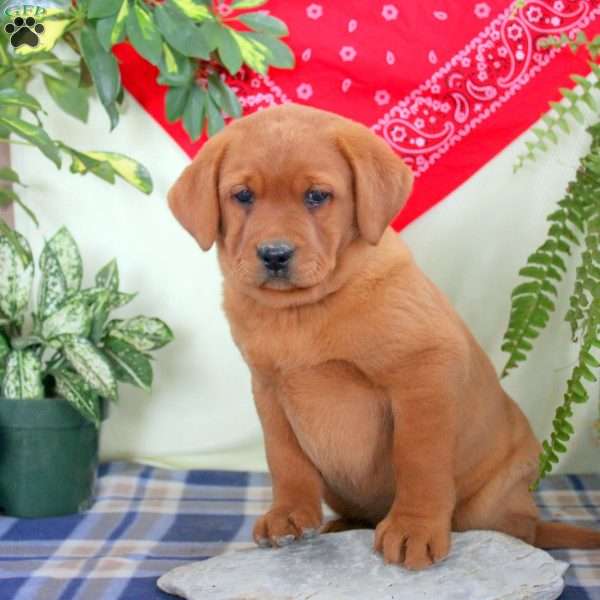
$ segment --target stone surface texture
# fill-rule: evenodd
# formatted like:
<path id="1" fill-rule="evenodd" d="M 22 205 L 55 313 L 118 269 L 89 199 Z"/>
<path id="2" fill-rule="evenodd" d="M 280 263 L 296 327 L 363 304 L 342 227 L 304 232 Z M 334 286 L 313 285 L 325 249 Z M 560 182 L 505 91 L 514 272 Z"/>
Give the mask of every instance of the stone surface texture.
<path id="1" fill-rule="evenodd" d="M 191 600 L 506 600 L 553 600 L 559 597 L 564 585 L 562 577 L 569 565 L 554 559 L 547 553 L 506 535 L 488 531 L 474 531 L 452 534 L 452 551 L 445 560 L 426 570 L 415 572 L 397 566 L 384 564 L 382 558 L 373 551 L 373 530 L 355 530 L 341 533 L 323 535 L 278 549 L 255 548 L 227 553 L 207 560 L 178 567 L 160 578 L 157 585 L 164 591 Z"/>

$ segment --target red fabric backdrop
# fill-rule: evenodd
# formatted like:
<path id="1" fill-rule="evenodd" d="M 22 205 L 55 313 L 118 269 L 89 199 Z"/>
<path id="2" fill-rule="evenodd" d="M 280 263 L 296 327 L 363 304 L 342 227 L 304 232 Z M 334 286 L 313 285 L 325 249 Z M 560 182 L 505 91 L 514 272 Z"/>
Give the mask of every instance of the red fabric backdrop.
<path id="1" fill-rule="evenodd" d="M 600 0 L 530 0 L 518 11 L 506 0 L 422 0 L 418 2 L 399 0 L 346 0 L 271 0 L 265 7 L 288 24 L 291 34 L 287 41 L 297 57 L 297 66 L 293 71 L 271 70 L 268 77 L 249 74 L 231 83 L 241 96 L 245 112 L 289 101 L 313 105 L 363 122 L 384 138 L 410 165 L 417 176 L 414 194 L 394 225 L 399 230 L 454 190 L 542 115 L 549 99 L 556 99 L 559 86 L 569 85 L 568 74 L 588 72 L 583 52 L 574 56 L 569 50 L 539 49 L 536 42 L 541 37 L 564 32 L 573 37 L 582 29 L 590 36 L 600 31 Z M 167 123 L 164 114 L 165 89 L 156 83 L 156 69 L 138 56 L 128 44 L 116 47 L 126 88 L 191 157 L 196 153 L 203 140 L 192 144 L 180 124 Z"/>

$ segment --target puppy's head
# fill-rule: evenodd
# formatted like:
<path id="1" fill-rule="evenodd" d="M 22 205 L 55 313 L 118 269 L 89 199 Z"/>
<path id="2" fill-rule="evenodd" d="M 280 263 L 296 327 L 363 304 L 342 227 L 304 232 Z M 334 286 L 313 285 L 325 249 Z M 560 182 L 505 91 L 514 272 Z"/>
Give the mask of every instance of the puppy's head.
<path id="1" fill-rule="evenodd" d="M 281 306 L 316 301 L 325 294 L 337 272 L 343 255 L 352 244 L 364 247 L 377 244 L 389 223 L 402 207 L 411 191 L 413 177 L 411 171 L 389 148 L 386 143 L 362 125 L 327 112 L 296 105 L 285 105 L 259 112 L 234 122 L 206 143 L 169 192 L 169 204 L 176 217 L 206 251 L 217 241 L 220 261 L 225 277 L 257 300 Z"/>

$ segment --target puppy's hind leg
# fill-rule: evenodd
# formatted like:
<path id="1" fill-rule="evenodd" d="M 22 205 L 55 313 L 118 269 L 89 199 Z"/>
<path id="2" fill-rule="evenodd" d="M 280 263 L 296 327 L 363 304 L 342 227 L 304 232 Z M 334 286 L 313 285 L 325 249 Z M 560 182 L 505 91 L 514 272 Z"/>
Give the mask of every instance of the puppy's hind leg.
<path id="1" fill-rule="evenodd" d="M 487 513 L 470 513 L 461 510 L 454 518 L 453 531 L 462 531 L 475 529 L 499 531 L 520 539 L 525 542 L 533 545 L 536 540 L 536 529 L 538 522 L 538 511 L 530 494 L 527 490 L 521 497 L 509 502 L 503 506 L 497 505 Z"/>
<path id="2" fill-rule="evenodd" d="M 518 513 L 512 513 L 508 512 L 490 528 L 505 533 L 521 540 L 529 544 L 534 545 L 536 540 L 536 528 L 538 521 L 537 517 L 530 514 Z"/>
<path id="3" fill-rule="evenodd" d="M 521 460 L 511 460 L 506 468 L 497 471 L 494 477 L 478 492 L 466 502 L 459 504 L 453 518 L 453 530 L 462 531 L 475 529 L 499 531 L 515 537 L 533 545 L 536 539 L 536 529 L 539 519 L 539 512 L 529 487 L 537 472 L 533 461 Z"/>

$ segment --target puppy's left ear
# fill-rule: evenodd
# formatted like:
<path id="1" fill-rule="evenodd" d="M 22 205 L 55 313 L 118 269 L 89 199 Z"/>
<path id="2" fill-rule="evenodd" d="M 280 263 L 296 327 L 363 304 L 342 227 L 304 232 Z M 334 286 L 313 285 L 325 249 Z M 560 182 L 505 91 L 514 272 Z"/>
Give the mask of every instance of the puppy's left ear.
<path id="1" fill-rule="evenodd" d="M 221 161 L 225 148 L 225 133 L 220 133 L 206 142 L 191 164 L 187 166 L 168 192 L 168 201 L 171 211 L 183 227 L 196 238 L 201 248 L 205 251 L 209 250 L 216 240 L 220 222 L 220 213 L 218 193 L 218 175 Z"/>
<path id="2" fill-rule="evenodd" d="M 372 245 L 376 245 L 387 227 L 404 205 L 412 190 L 414 176 L 411 170 L 391 149 L 385 141 L 365 127 L 357 123 L 348 123 L 337 130 L 336 139 L 340 150 L 348 162 L 352 170 L 357 223 L 361 236 Z"/>

